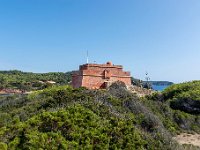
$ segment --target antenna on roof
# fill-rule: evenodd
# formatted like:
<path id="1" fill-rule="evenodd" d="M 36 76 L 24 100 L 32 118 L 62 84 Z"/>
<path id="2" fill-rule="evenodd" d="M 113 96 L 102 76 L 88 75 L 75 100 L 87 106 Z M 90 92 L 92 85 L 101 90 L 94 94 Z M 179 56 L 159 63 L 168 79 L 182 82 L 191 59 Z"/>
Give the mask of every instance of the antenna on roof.
<path id="1" fill-rule="evenodd" d="M 87 52 L 87 65 L 89 62 L 89 58 L 88 49 Z"/>

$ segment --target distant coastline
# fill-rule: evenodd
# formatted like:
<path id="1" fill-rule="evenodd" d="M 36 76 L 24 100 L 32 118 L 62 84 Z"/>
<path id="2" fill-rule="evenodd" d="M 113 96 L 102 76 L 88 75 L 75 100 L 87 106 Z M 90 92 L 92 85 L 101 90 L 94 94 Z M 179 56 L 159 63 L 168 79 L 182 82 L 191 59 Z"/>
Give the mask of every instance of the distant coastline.
<path id="1" fill-rule="evenodd" d="M 152 87 L 154 90 L 158 91 L 162 91 L 169 86 L 175 84 L 173 82 L 167 81 L 148 81 L 148 82 Z M 142 81 L 145 83 L 147 83 L 147 81 Z"/>
<path id="2" fill-rule="evenodd" d="M 168 81 L 148 81 L 153 85 L 165 86 L 169 86 L 175 83 Z"/>

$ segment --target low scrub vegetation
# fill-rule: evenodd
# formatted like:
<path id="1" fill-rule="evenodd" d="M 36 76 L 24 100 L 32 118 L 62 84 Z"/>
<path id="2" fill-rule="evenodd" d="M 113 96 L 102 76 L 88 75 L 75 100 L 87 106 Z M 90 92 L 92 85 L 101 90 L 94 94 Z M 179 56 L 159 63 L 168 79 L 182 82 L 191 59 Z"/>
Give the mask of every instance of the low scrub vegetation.
<path id="1" fill-rule="evenodd" d="M 195 132 L 200 133 L 200 100 L 199 102 L 200 96 L 200 81 L 192 81 L 194 82 L 190 82 L 179 84 L 175 84 L 171 86 L 166 89 L 161 93 L 156 93 L 152 96 L 146 97 L 148 98 L 142 101 L 142 102 L 153 111 L 155 115 L 159 116 L 163 123 L 170 131 L 175 132 Z"/>
<path id="2" fill-rule="evenodd" d="M 187 149 L 188 146 L 181 146 L 172 140 L 172 136 L 183 131 L 192 132 L 199 132 L 200 123 L 198 114 L 192 114 L 172 107 L 172 101 L 177 98 L 170 88 L 174 88 L 174 85 L 162 93 L 158 93 L 144 98 L 140 98 L 128 91 L 123 84 L 115 84 L 106 90 L 88 90 L 84 88 L 73 89 L 71 86 L 56 86 L 37 91 L 28 95 L 22 95 L 4 96 L 0 97 L 0 149 L 86 149 L 135 149 L 162 150 Z"/>

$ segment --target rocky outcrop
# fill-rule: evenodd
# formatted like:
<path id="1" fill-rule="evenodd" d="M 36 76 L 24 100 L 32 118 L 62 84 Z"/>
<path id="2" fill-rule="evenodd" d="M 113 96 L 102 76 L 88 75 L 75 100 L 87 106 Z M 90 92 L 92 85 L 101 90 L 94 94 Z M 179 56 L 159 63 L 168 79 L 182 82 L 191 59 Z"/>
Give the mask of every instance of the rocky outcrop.
<path id="1" fill-rule="evenodd" d="M 149 95 L 155 92 L 154 90 L 148 89 L 145 88 L 132 85 L 131 86 L 127 86 L 128 90 L 133 93 L 134 93 L 138 96 L 141 97 L 145 97 L 143 96 Z"/>

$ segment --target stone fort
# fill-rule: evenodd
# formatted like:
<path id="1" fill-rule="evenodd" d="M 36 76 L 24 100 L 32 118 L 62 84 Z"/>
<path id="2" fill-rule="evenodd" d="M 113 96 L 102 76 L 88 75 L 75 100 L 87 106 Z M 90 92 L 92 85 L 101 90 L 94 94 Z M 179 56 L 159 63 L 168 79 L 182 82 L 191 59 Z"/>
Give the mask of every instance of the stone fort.
<path id="1" fill-rule="evenodd" d="M 119 65 L 113 65 L 112 62 L 108 62 L 105 64 L 84 64 L 79 66 L 79 70 L 78 71 L 74 71 L 72 75 L 72 86 L 75 88 L 81 87 L 85 87 L 89 89 L 102 89 L 107 87 L 113 83 L 113 82 L 120 81 L 124 82 L 127 85 L 131 85 L 131 77 L 130 72 L 123 71 L 123 66 Z"/>

